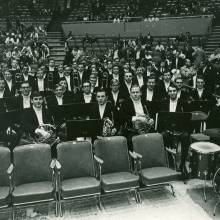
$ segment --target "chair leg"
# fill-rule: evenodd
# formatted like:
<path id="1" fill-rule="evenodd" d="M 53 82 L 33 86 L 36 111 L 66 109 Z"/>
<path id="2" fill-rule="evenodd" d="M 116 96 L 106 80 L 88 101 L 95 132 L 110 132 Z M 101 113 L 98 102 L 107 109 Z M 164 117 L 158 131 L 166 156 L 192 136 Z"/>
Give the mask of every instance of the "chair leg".
<path id="1" fill-rule="evenodd" d="M 142 201 L 140 193 L 138 189 L 135 191 L 137 191 L 137 195 L 138 197 L 139 203 L 142 203 Z"/>
<path id="2" fill-rule="evenodd" d="M 58 213 L 59 203 L 58 201 L 55 201 L 55 207 L 56 205 L 55 209 L 55 213 L 56 217 L 58 217 Z"/>
<path id="3" fill-rule="evenodd" d="M 132 190 L 134 191 L 134 194 L 136 203 L 140 203 L 140 199 L 138 194 L 137 189 Z"/>
<path id="4" fill-rule="evenodd" d="M 15 219 L 14 206 L 12 204 L 11 211 L 11 219 L 14 220 Z"/>
<path id="5" fill-rule="evenodd" d="M 102 210 L 101 199 L 101 195 L 100 194 L 96 196 L 97 202 L 98 207 L 100 211 Z"/>
<path id="6" fill-rule="evenodd" d="M 62 201 L 59 201 L 59 214 L 61 218 L 63 216 L 62 207 Z"/>
<path id="7" fill-rule="evenodd" d="M 173 196 L 175 197 L 175 193 L 174 188 L 172 184 L 168 184 L 170 185 Z"/>
<path id="8" fill-rule="evenodd" d="M 215 205 L 213 212 L 214 217 L 216 213 L 216 209 L 220 202 L 220 197 L 219 199 Z"/>

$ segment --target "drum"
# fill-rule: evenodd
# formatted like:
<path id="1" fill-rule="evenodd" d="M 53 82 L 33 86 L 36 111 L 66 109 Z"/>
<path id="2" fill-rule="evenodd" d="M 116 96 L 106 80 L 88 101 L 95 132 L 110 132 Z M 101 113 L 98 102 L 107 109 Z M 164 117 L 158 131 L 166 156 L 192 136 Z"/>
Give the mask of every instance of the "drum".
<path id="1" fill-rule="evenodd" d="M 192 114 L 192 121 L 206 121 L 208 117 L 209 116 L 205 113 L 201 111 L 193 111 Z"/>
<path id="2" fill-rule="evenodd" d="M 210 180 L 213 178 L 214 174 L 217 169 L 219 162 L 220 150 L 220 146 L 217 145 L 213 143 L 207 142 L 196 142 L 190 145 L 190 166 L 193 177 L 206 180 Z"/>

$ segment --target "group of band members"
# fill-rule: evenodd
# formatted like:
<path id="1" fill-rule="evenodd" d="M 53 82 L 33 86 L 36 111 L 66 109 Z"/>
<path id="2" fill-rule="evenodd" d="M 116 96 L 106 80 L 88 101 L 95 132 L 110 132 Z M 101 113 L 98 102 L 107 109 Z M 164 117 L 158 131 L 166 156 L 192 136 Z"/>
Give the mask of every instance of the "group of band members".
<path id="1" fill-rule="evenodd" d="M 88 68 L 85 68 L 85 62 L 73 63 L 72 67 L 63 65 L 55 66 L 54 60 L 49 60 L 49 66 L 43 66 L 38 68 L 35 76 L 29 75 L 29 67 L 24 65 L 19 70 L 14 63 L 11 70 L 2 65 L 2 76 L 0 76 L 0 110 L 2 113 L 17 109 L 22 109 L 20 124 L 8 128 L 0 133 L 1 141 L 5 142 L 9 141 L 14 145 L 19 145 L 24 133 L 32 137 L 39 133 L 44 132 L 38 128 L 44 124 L 60 124 L 62 117 L 56 122 L 49 107 L 74 103 L 94 103 L 91 107 L 87 118 L 94 119 L 103 119 L 108 118 L 114 122 L 114 127 L 117 131 L 116 134 L 125 135 L 128 139 L 128 146 L 132 149 L 131 138 L 133 136 L 146 130 L 133 129 L 136 121 L 143 120 L 147 126 L 147 132 L 155 132 L 155 114 L 160 111 L 173 112 L 180 112 L 203 111 L 210 114 L 207 120 L 207 128 L 220 127 L 220 89 L 210 89 L 216 86 L 212 80 L 207 81 L 202 73 L 194 75 L 184 84 L 185 79 L 178 76 L 174 77 L 170 68 L 164 68 L 162 72 L 153 71 L 152 68 L 144 69 L 141 65 L 133 70 L 128 64 L 123 66 L 115 65 L 108 69 L 103 68 L 101 65 L 93 64 Z M 199 128 L 195 125 L 189 130 L 184 130 L 180 138 L 182 143 L 181 148 L 181 158 L 180 169 L 183 173 L 186 172 L 185 162 L 187 158 L 190 141 L 189 135 L 195 130 Z M 194 100 L 209 101 L 208 106 L 196 107 L 191 104 Z M 168 145 L 170 137 L 168 132 L 162 131 L 164 138 L 165 145 Z"/>

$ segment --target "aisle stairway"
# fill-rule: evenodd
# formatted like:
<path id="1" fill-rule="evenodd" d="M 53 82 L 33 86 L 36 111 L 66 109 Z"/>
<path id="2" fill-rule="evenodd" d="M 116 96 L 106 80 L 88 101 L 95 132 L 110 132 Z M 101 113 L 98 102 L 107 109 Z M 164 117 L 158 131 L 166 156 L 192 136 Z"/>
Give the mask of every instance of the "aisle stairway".
<path id="1" fill-rule="evenodd" d="M 205 52 L 206 50 L 207 55 L 210 55 L 215 49 L 216 48 L 220 45 L 220 25 L 217 25 L 212 27 L 212 31 L 208 38 L 207 42 L 205 44 Z"/>
<path id="2" fill-rule="evenodd" d="M 48 32 L 47 39 L 48 45 L 50 49 L 51 58 L 55 60 L 55 64 L 57 65 L 62 64 L 65 56 L 65 43 L 62 36 L 62 32 Z"/>

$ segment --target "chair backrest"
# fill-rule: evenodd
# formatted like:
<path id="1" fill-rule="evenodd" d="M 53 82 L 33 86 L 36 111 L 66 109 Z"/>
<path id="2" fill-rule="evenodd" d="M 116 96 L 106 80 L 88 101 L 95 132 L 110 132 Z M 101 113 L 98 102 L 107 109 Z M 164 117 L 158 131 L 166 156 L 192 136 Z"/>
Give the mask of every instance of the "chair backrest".
<path id="1" fill-rule="evenodd" d="M 16 147 L 14 150 L 14 181 L 15 185 L 19 185 L 23 184 L 30 183 L 45 181 L 51 181 L 52 174 L 50 166 L 51 160 L 51 150 L 49 145 L 45 144 L 31 144 L 29 145 L 25 145 Z"/>
<path id="2" fill-rule="evenodd" d="M 163 136 L 161 134 L 157 133 L 148 133 L 150 134 L 146 134 L 135 136 L 132 138 L 133 146 L 134 151 L 142 155 L 143 156 L 142 161 L 142 168 L 159 167 L 167 166 L 166 158 L 163 140 Z"/>
<path id="3" fill-rule="evenodd" d="M 0 186 L 9 186 L 9 180 L 7 172 L 7 170 L 10 165 L 10 150 L 8 148 L 4 147 L 0 147 Z"/>
<path id="4" fill-rule="evenodd" d="M 61 178 L 64 179 L 83 177 L 95 176 L 94 162 L 93 159 L 92 147 L 91 143 L 87 141 L 79 142 L 74 142 L 68 141 L 70 142 L 64 142 L 57 145 L 57 158 L 61 165 Z"/>
<path id="5" fill-rule="evenodd" d="M 104 174 L 109 173 L 120 172 L 129 171 L 129 160 L 127 142 L 126 138 L 122 136 L 116 136 L 112 137 L 106 137 L 102 139 L 97 139 L 94 144 L 95 152 L 96 156 L 97 156 L 104 160 L 104 164 L 102 166 L 102 173 Z"/>

